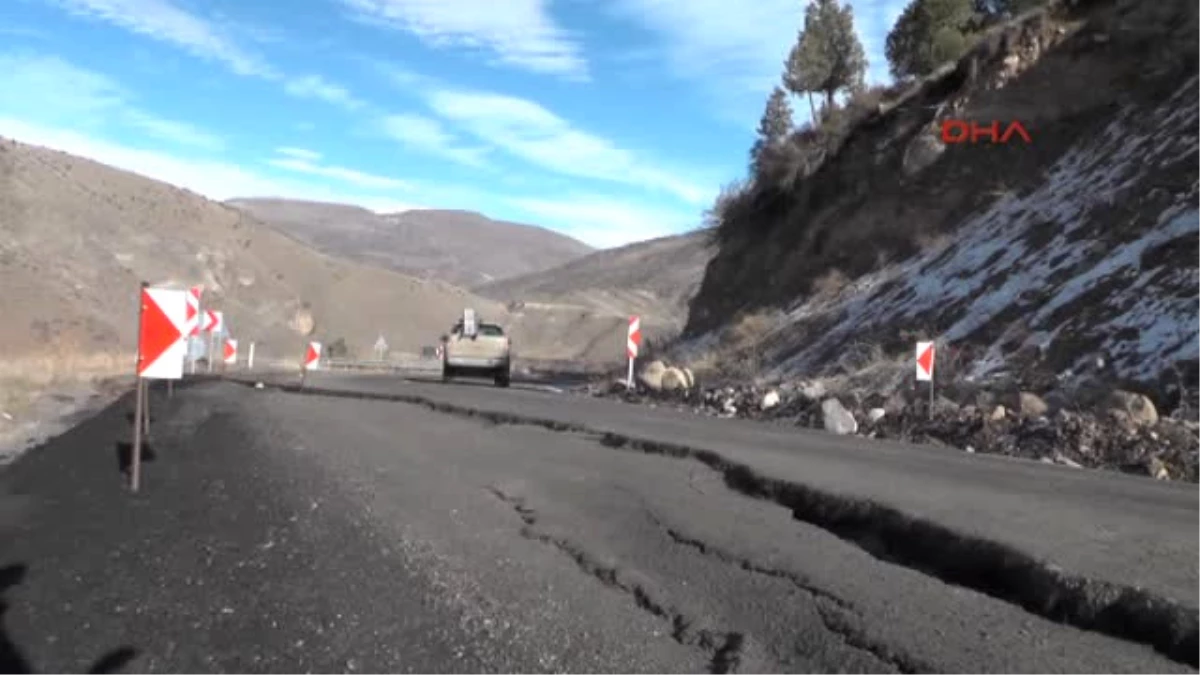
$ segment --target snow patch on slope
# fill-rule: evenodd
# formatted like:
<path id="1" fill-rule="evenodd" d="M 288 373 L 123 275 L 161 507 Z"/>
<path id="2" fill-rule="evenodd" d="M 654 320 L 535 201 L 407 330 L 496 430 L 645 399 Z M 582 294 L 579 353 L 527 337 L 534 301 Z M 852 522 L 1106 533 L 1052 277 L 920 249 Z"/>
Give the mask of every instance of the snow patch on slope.
<path id="1" fill-rule="evenodd" d="M 1161 194 L 1150 174 L 1183 161 L 1194 162 L 1198 152 L 1196 84 L 1194 77 L 1158 108 L 1128 107 L 1101 132 L 1083 140 L 1054 163 L 1041 186 L 1026 195 L 1006 195 L 964 223 L 945 245 L 857 280 L 833 300 L 806 299 L 789 310 L 772 341 L 784 344 L 772 376 L 782 377 L 819 371 L 831 351 L 890 325 L 949 325 L 939 338 L 951 342 L 970 339 L 1004 315 L 1012 322 L 1022 321 L 1029 333 L 1027 342 L 1046 347 L 1058 339 L 1090 338 L 1119 374 L 1126 377 L 1150 376 L 1180 360 L 1197 358 L 1198 324 L 1197 267 L 1143 266 L 1144 254 L 1164 246 L 1195 246 L 1200 226 L 1195 183 L 1174 194 Z M 800 345 L 786 338 L 800 324 L 818 320 L 834 322 L 816 340 Z M 976 364 L 976 375 L 1001 366 L 1003 358 L 996 339 L 986 357 Z M 1113 209 L 1141 204 L 1149 196 L 1158 214 L 1134 208 L 1141 223 Z M 1116 289 L 1098 305 L 1086 295 L 1103 283 Z"/>

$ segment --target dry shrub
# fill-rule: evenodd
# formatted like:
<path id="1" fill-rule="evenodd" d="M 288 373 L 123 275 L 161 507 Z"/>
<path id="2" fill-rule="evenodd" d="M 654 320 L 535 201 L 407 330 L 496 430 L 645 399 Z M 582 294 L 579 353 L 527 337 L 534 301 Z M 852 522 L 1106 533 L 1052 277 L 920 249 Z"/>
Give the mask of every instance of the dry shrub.
<path id="1" fill-rule="evenodd" d="M 813 282 L 812 291 L 816 298 L 827 299 L 835 297 L 846 287 L 850 280 L 838 269 L 832 268 L 820 276 Z"/>
<path id="2" fill-rule="evenodd" d="M 774 326 L 775 322 L 767 311 L 759 311 L 744 314 L 733 324 L 725 336 L 729 346 L 735 349 L 742 349 L 759 343 Z"/>
<path id="3" fill-rule="evenodd" d="M 925 252 L 938 250 L 950 244 L 953 238 L 951 234 L 947 233 L 936 233 L 922 232 L 915 235 L 914 242 L 920 250 Z"/>

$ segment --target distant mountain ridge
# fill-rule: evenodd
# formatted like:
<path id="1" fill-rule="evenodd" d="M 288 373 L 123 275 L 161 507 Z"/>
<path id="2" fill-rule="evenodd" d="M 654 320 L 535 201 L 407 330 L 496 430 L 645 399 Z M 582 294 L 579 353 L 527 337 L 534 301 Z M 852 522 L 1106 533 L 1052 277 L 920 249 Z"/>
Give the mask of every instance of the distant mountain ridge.
<path id="1" fill-rule="evenodd" d="M 601 250 L 551 269 L 471 287 L 473 293 L 505 303 L 556 305 L 577 307 L 597 315 L 622 317 L 632 314 L 642 315 L 643 326 L 655 334 L 674 334 L 683 328 L 688 316 L 688 305 L 702 281 L 707 263 L 714 253 L 706 230 L 638 242 L 617 248 Z"/>
<path id="2" fill-rule="evenodd" d="M 414 210 L 389 214 L 381 214 L 352 205 L 271 198 L 237 198 L 225 203 L 244 211 L 290 237 L 326 253 L 422 278 L 438 279 L 464 288 L 550 269 L 593 252 L 593 248 L 568 236 L 538 226 L 495 220 L 478 213 L 462 210 Z"/>

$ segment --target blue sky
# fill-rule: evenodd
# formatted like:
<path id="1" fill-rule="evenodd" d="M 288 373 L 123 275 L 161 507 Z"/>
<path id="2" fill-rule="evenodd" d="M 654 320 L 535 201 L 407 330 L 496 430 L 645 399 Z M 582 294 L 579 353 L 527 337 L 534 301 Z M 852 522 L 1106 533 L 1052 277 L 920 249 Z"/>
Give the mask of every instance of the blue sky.
<path id="1" fill-rule="evenodd" d="M 191 189 L 216 200 L 242 196 L 277 196 L 354 203 L 382 212 L 416 208 L 461 208 L 558 229 L 599 247 L 694 229 L 721 186 L 743 174 L 755 124 L 801 22 L 804 0 L 754 0 L 743 4 L 718 0 L 5 0 L 0 3 L 0 135 L 89 157 Z M 871 62 L 871 80 L 884 80 L 883 39 L 905 0 L 855 0 L 857 25 Z"/>

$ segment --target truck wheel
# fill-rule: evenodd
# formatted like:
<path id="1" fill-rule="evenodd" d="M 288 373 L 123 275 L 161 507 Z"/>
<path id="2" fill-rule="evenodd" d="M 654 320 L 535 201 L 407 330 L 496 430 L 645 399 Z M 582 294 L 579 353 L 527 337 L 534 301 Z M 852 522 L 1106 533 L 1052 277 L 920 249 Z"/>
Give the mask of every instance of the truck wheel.
<path id="1" fill-rule="evenodd" d="M 506 388 L 510 386 L 510 372 L 506 369 L 497 372 L 494 377 L 494 382 L 497 387 Z"/>

